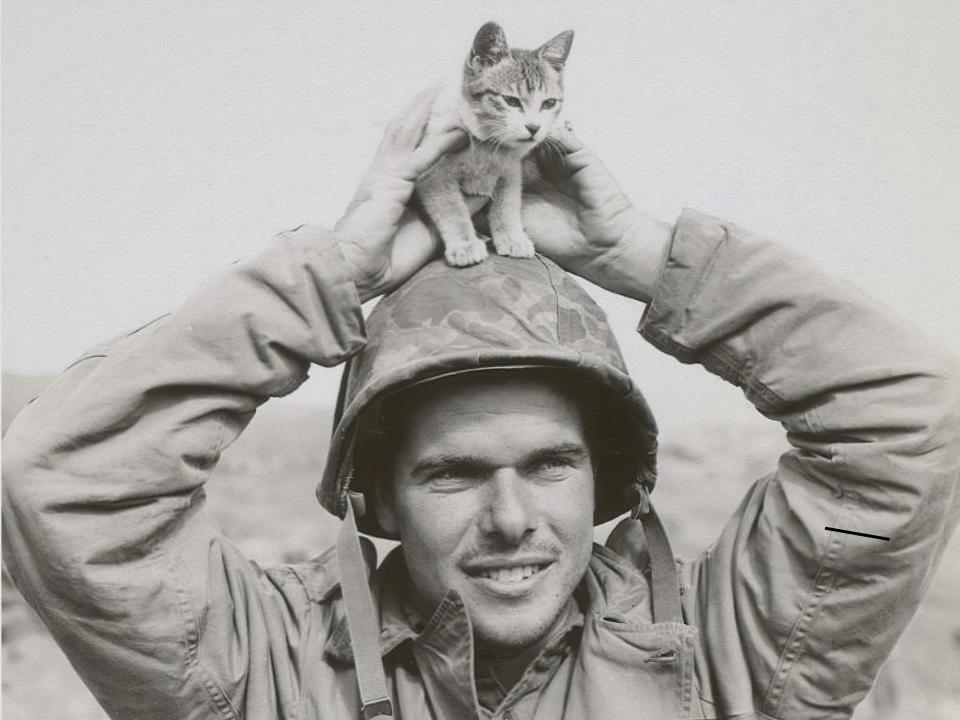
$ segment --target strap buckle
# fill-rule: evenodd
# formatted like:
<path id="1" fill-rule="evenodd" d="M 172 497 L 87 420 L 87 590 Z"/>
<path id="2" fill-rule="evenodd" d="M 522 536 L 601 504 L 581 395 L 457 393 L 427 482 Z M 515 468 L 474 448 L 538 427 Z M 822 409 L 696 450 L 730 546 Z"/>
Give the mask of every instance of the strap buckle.
<path id="1" fill-rule="evenodd" d="M 362 704 L 361 711 L 361 716 L 362 720 L 369 720 L 373 718 L 384 716 L 393 716 L 392 703 L 389 698 L 383 697 Z"/>
<path id="2" fill-rule="evenodd" d="M 632 520 L 637 520 L 650 513 L 651 507 L 650 495 L 647 485 L 638 482 L 635 486 L 637 496 L 637 500 L 631 510 L 630 516 Z"/>
<path id="3" fill-rule="evenodd" d="M 348 501 L 352 507 L 356 517 L 361 517 L 366 514 L 366 498 L 364 494 L 356 491 L 348 490 Z"/>

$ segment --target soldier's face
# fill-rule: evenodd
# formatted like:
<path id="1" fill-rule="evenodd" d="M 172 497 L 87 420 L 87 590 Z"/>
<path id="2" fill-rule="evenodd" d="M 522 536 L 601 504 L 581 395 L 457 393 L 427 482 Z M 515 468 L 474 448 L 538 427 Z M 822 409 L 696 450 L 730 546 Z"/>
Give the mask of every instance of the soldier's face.
<path id="1" fill-rule="evenodd" d="M 459 591 L 468 608 L 479 646 L 490 651 L 517 651 L 531 647 L 546 635 L 586 570 L 593 541 L 594 476 L 581 415 L 573 399 L 552 386 L 525 375 L 477 381 L 477 375 L 431 384 L 429 391 L 421 391 L 405 411 L 405 429 L 398 445 L 391 497 L 377 501 L 378 518 L 385 529 L 399 534 L 411 580 L 426 618 L 450 589 Z"/>

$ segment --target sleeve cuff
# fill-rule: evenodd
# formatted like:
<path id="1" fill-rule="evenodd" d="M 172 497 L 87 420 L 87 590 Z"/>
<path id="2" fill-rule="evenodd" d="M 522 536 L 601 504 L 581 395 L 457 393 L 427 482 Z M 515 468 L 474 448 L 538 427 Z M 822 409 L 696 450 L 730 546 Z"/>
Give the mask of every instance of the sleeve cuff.
<path id="1" fill-rule="evenodd" d="M 257 287 L 270 288 L 272 296 L 283 299 L 278 305 L 262 303 L 257 308 L 279 341 L 302 352 L 311 362 L 326 366 L 335 365 L 361 348 L 366 342 L 364 322 L 359 294 L 344 258 L 331 230 L 319 224 L 306 224 L 277 235 L 273 247 L 245 268 Z M 291 308 L 295 311 L 292 317 L 298 317 L 303 323 L 290 323 L 288 313 Z"/>
<path id="2" fill-rule="evenodd" d="M 694 319 L 697 298 L 708 276 L 714 258 L 728 236 L 724 221 L 709 215 L 685 208 L 676 224 L 652 297 L 637 328 L 642 336 L 657 347 L 684 362 L 694 362 L 695 351 L 680 341 L 684 327 Z"/>

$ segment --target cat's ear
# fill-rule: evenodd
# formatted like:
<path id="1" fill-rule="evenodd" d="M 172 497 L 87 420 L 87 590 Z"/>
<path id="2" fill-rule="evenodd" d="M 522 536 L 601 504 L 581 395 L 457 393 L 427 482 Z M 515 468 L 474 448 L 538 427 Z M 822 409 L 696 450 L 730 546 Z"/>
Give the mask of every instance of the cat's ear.
<path id="1" fill-rule="evenodd" d="M 503 29 L 495 22 L 490 21 L 484 24 L 479 30 L 474 39 L 470 55 L 470 63 L 478 67 L 494 65 L 509 55 L 509 49 Z"/>
<path id="2" fill-rule="evenodd" d="M 570 51 L 574 34 L 573 30 L 569 30 L 561 33 L 556 36 L 542 45 L 536 52 L 539 57 L 559 70 L 562 68 Z"/>

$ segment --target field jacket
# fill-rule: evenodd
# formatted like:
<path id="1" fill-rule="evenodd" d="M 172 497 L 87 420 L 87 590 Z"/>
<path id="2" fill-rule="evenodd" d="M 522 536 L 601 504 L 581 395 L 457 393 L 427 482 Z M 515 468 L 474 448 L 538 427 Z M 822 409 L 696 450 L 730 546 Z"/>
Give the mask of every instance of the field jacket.
<path id="1" fill-rule="evenodd" d="M 956 359 L 847 284 L 825 275 L 786 249 L 725 222 L 687 210 L 681 217 L 639 332 L 653 345 L 686 363 L 697 363 L 739 387 L 760 412 L 784 425 L 791 446 L 771 474 L 754 484 L 714 545 L 683 567 L 684 623 L 652 623 L 647 577 L 619 555 L 598 546 L 573 604 L 520 682 L 506 694 L 489 678 L 475 678 L 469 617 L 450 595 L 424 624 L 405 610 L 403 559 L 393 554 L 372 578 L 380 608 L 382 648 L 397 719 L 498 717 L 507 720 L 562 718 L 846 718 L 864 695 L 923 595 L 957 516 L 960 463 L 960 392 Z M 199 289 L 178 311 L 84 355 L 21 413 L 8 432 L 4 449 L 3 551 L 9 572 L 108 713 L 115 718 L 317 719 L 358 717 L 358 695 L 340 593 L 335 552 L 301 564 L 265 570 L 247 560 L 207 521 L 203 486 L 221 453 L 243 429 L 260 403 L 298 388 L 312 363 L 336 366 L 365 344 L 359 297 L 329 230 L 307 225 L 281 235 L 267 253 Z M 828 531 L 828 527 L 864 531 L 889 538 L 881 540 Z"/>

